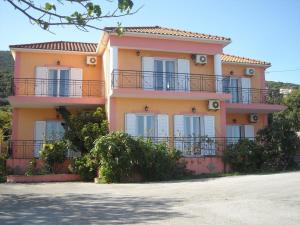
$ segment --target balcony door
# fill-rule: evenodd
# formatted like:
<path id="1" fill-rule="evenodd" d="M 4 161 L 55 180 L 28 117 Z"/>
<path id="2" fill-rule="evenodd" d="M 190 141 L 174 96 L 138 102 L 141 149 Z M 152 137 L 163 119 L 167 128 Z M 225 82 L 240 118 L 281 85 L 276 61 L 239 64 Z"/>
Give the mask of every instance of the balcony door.
<path id="1" fill-rule="evenodd" d="M 36 96 L 41 96 L 62 97 L 81 97 L 83 92 L 83 77 L 81 68 L 64 68 L 42 67 L 36 67 L 36 76 L 34 86 L 34 91 Z"/>
<path id="2" fill-rule="evenodd" d="M 247 138 L 248 139 L 253 140 L 254 138 L 254 126 L 252 125 L 227 125 L 226 127 L 226 131 L 227 143 L 231 144 L 232 143 L 236 143 L 241 139 Z"/>
<path id="3" fill-rule="evenodd" d="M 223 91 L 229 93 L 231 93 L 232 97 L 230 101 L 230 103 L 251 103 L 251 79 L 249 78 L 242 78 L 232 77 L 228 77 L 223 80 Z"/>
<path id="4" fill-rule="evenodd" d="M 155 90 L 175 90 L 175 76 L 176 64 L 175 60 L 157 59 L 155 59 L 154 62 L 154 84 Z"/>
<path id="5" fill-rule="evenodd" d="M 52 96 L 57 97 L 57 96 L 64 97 L 69 96 L 69 90 L 71 82 L 70 81 L 70 70 L 68 69 L 49 69 L 48 74 L 48 96 Z"/>
<path id="6" fill-rule="evenodd" d="M 143 70 L 141 74 L 142 84 L 142 89 L 154 90 L 177 91 L 190 91 L 190 61 L 187 59 L 170 59 L 164 58 L 146 57 L 142 57 L 142 68 Z"/>

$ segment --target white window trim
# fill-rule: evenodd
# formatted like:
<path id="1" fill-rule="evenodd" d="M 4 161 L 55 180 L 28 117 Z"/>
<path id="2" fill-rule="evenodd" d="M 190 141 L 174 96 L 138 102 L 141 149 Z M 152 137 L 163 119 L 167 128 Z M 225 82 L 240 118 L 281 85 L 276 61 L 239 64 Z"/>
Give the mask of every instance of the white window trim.
<path id="1" fill-rule="evenodd" d="M 49 88 L 49 74 L 50 70 L 57 70 L 58 73 L 56 74 L 58 75 L 57 80 L 57 91 L 56 96 L 60 96 L 60 83 L 61 71 L 64 70 L 68 70 L 69 72 L 69 81 L 71 81 L 71 68 L 59 67 L 47 67 L 48 73 L 48 83 L 47 88 Z M 48 92 L 48 96 L 50 96 L 49 94 Z M 64 97 L 66 97 L 65 95 Z"/>

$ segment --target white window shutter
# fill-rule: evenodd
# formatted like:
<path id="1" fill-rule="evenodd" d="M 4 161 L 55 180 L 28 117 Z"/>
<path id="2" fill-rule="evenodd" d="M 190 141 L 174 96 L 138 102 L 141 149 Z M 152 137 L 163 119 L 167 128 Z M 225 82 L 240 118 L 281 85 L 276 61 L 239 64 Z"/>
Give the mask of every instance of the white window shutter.
<path id="1" fill-rule="evenodd" d="M 169 135 L 169 118 L 167 114 L 161 114 L 157 115 L 157 136 L 160 137 L 168 137 Z"/>
<path id="2" fill-rule="evenodd" d="M 252 125 L 246 125 L 244 126 L 245 130 L 245 138 L 248 138 L 250 140 L 254 140 L 254 126 Z"/>
<path id="3" fill-rule="evenodd" d="M 39 153 L 42 147 L 42 144 L 45 138 L 46 134 L 46 121 L 35 121 L 34 139 L 35 143 L 34 148 L 34 157 L 39 157 Z"/>
<path id="4" fill-rule="evenodd" d="M 176 90 L 181 91 L 189 91 L 190 89 L 190 61 L 186 59 L 178 59 L 177 61 L 177 65 L 178 79 L 176 79 L 175 84 Z M 176 78 L 176 75 L 175 76 Z"/>
<path id="5" fill-rule="evenodd" d="M 215 155 L 215 117 L 213 116 L 204 116 L 204 133 L 207 138 L 208 136 L 208 140 L 206 141 L 205 142 L 202 151 L 201 155 Z"/>
<path id="6" fill-rule="evenodd" d="M 184 138 L 183 140 L 184 134 L 184 116 L 182 115 L 174 115 L 174 147 L 178 150 L 183 151 L 184 149 Z"/>
<path id="7" fill-rule="evenodd" d="M 70 82 L 70 86 L 69 95 L 72 97 L 81 97 L 82 95 L 83 88 L 82 81 L 83 80 L 82 69 L 80 68 L 71 68 L 70 71 L 71 77 Z"/>
<path id="8" fill-rule="evenodd" d="M 251 79 L 249 78 L 241 78 L 242 95 L 242 103 L 251 103 Z"/>
<path id="9" fill-rule="evenodd" d="M 143 85 L 144 89 L 154 89 L 154 58 L 152 57 L 143 57 L 142 60 L 142 68 L 143 72 L 142 73 Z"/>
<path id="10" fill-rule="evenodd" d="M 210 137 L 215 137 L 215 117 L 213 116 L 204 116 L 204 126 L 205 136 Z"/>
<path id="11" fill-rule="evenodd" d="M 36 67 L 35 91 L 35 95 L 38 96 L 47 96 L 48 94 L 48 68 L 46 67 Z"/>
<path id="12" fill-rule="evenodd" d="M 133 136 L 136 136 L 137 134 L 137 130 L 136 115 L 132 113 L 126 113 L 125 116 L 125 132 Z"/>

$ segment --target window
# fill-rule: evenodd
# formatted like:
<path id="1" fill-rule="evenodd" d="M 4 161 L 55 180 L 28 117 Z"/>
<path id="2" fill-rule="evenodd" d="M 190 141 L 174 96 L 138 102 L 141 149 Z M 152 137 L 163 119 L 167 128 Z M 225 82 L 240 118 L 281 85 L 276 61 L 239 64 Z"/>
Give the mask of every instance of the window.
<path id="1" fill-rule="evenodd" d="M 232 97 L 230 101 L 232 103 L 251 103 L 251 80 L 252 79 L 248 78 L 227 77 L 223 80 L 223 91 L 232 94 Z"/>
<path id="2" fill-rule="evenodd" d="M 152 115 L 138 115 L 136 116 L 137 124 L 137 135 L 140 136 L 147 137 L 151 137 L 155 136 L 155 117 Z"/>
<path id="3" fill-rule="evenodd" d="M 46 121 L 46 134 L 45 136 L 46 140 L 55 140 L 62 139 L 63 136 L 65 131 L 61 123 L 61 121 Z"/>
<path id="4" fill-rule="evenodd" d="M 70 70 L 68 69 L 49 69 L 48 74 L 48 96 L 69 96 L 70 76 Z"/>
<path id="5" fill-rule="evenodd" d="M 61 123 L 61 121 L 35 121 L 35 138 L 34 138 L 36 142 L 34 146 L 34 155 L 35 157 L 39 157 L 39 153 L 42 147 L 43 142 L 48 140 L 48 141 L 61 139 L 63 136 L 65 131 Z"/>
<path id="6" fill-rule="evenodd" d="M 154 62 L 154 72 L 155 70 L 154 79 L 155 89 L 158 90 L 175 90 L 175 76 L 176 66 L 175 60 L 159 59 L 155 59 Z"/>
<path id="7" fill-rule="evenodd" d="M 203 128 L 203 117 L 197 116 L 184 116 L 184 136 L 187 137 L 199 137 L 204 135 Z"/>
<path id="8" fill-rule="evenodd" d="M 226 128 L 227 143 L 234 143 L 238 142 L 238 140 L 246 138 L 251 139 L 253 139 L 254 135 L 254 126 L 252 125 L 229 125 Z"/>

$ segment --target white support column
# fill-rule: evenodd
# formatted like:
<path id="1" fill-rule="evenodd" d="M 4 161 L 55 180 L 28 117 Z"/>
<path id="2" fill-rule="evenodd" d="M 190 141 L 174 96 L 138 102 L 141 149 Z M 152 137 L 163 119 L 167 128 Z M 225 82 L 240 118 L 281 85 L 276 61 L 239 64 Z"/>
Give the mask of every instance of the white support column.
<path id="1" fill-rule="evenodd" d="M 222 84 L 222 67 L 221 54 L 215 54 L 214 57 L 214 73 L 217 77 L 216 78 L 216 92 L 218 93 L 222 92 L 223 85 Z"/>
<path id="2" fill-rule="evenodd" d="M 109 61 L 110 69 L 110 73 L 114 80 L 113 80 L 115 88 L 117 85 L 118 87 L 118 72 L 116 72 L 113 74 L 114 69 L 115 71 L 118 70 L 118 47 L 113 46 L 111 47 L 110 48 L 110 63 Z"/>

